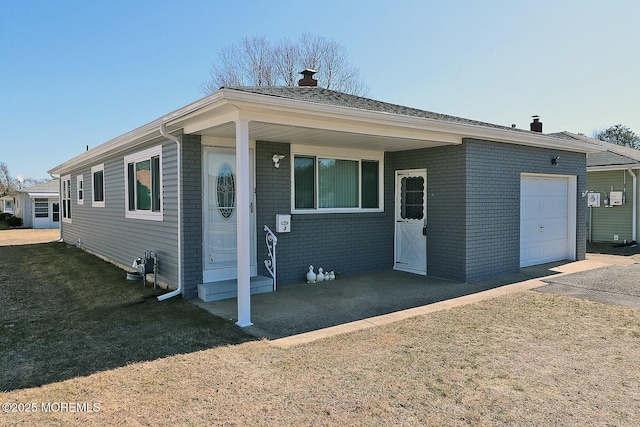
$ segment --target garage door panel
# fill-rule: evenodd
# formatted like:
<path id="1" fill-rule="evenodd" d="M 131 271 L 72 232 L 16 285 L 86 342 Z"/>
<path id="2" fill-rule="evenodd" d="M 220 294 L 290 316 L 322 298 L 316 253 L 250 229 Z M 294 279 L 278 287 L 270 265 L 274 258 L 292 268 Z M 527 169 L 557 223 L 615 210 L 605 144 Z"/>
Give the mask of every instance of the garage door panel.
<path id="1" fill-rule="evenodd" d="M 567 259 L 569 232 L 569 202 L 568 196 L 569 182 L 568 178 L 556 177 L 522 177 L 521 182 L 520 264 L 524 267 L 559 260 Z"/>

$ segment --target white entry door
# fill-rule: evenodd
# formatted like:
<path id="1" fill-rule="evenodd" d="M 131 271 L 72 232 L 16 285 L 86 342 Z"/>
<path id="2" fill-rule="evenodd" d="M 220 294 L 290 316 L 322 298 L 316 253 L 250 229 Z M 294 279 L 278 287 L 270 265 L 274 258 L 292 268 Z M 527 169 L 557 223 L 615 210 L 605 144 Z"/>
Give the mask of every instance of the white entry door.
<path id="1" fill-rule="evenodd" d="M 49 200 L 45 198 L 34 198 L 33 201 L 33 229 L 45 229 L 49 228 L 50 224 L 50 219 Z"/>
<path id="2" fill-rule="evenodd" d="M 570 259 L 575 259 L 575 199 L 575 178 L 554 176 L 535 175 L 521 177 L 520 228 L 520 266 L 523 267 L 561 260 Z"/>
<path id="3" fill-rule="evenodd" d="M 237 278 L 237 195 L 236 191 L 237 185 L 235 149 L 206 147 L 204 152 L 205 160 L 203 175 L 204 201 L 203 199 L 204 220 L 203 283 Z M 250 223 L 251 247 L 251 275 L 256 276 L 255 223 L 254 195 L 252 190 L 251 199 L 251 219 Z M 253 187 L 253 163 L 250 167 L 252 189 Z M 253 149 L 249 157 L 253 160 Z"/>
<path id="4" fill-rule="evenodd" d="M 396 221 L 395 232 L 395 256 L 394 269 L 423 275 L 427 274 L 426 256 L 427 252 L 426 241 L 426 195 L 426 169 L 418 170 L 396 171 L 396 195 L 395 199 L 396 211 L 395 217 Z"/>

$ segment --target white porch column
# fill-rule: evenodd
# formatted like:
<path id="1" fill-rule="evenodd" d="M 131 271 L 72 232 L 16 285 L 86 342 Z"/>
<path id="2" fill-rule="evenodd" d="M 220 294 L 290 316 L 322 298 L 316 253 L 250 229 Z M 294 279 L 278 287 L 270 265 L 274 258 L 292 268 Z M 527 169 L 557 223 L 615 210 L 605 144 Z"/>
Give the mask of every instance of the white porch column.
<path id="1" fill-rule="evenodd" d="M 243 327 L 252 325 L 251 319 L 250 296 L 250 208 L 251 196 L 249 142 L 249 120 L 238 119 L 236 123 L 236 143 L 237 205 L 236 209 L 237 219 L 237 284 L 238 320 L 236 324 Z"/>

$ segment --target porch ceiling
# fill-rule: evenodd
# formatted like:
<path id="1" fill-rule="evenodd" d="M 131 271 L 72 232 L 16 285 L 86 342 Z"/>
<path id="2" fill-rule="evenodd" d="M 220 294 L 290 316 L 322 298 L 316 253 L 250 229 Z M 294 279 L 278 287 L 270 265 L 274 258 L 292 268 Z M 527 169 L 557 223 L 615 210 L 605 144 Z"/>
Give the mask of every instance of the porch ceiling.
<path id="1" fill-rule="evenodd" d="M 349 132 L 301 127 L 263 122 L 253 121 L 249 125 L 249 138 L 252 140 L 277 142 L 306 145 L 337 147 L 385 151 L 400 151 L 448 145 L 461 144 L 461 138 L 447 135 L 444 139 L 442 134 L 433 132 L 433 136 L 426 132 L 421 138 L 406 138 L 366 133 Z M 236 127 L 234 122 L 229 122 L 221 125 L 201 130 L 197 134 L 225 138 L 235 138 Z"/>

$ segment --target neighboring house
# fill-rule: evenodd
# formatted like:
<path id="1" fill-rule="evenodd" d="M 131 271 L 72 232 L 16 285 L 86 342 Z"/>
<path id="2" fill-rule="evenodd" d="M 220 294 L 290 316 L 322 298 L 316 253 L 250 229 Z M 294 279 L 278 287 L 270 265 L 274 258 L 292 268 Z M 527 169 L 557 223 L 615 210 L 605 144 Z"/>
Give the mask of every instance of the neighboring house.
<path id="1" fill-rule="evenodd" d="M 62 238 L 125 267 L 149 250 L 158 254 L 159 278 L 176 290 L 164 296 L 211 299 L 238 296 L 238 325 L 250 325 L 250 293 L 266 290 L 260 284 L 269 274 L 264 262 L 270 256 L 264 227 L 277 231 L 277 283 L 304 283 L 309 264 L 346 275 L 390 269 L 469 282 L 518 271 L 521 267 L 558 260 L 577 260 L 585 258 L 586 182 L 586 153 L 602 150 L 592 144 L 410 108 L 314 87 L 316 80 L 307 74 L 298 87 L 228 87 L 83 153 L 48 171 L 61 176 Z"/>
<path id="2" fill-rule="evenodd" d="M 43 183 L 19 190 L 15 198 L 14 215 L 22 218 L 24 227 L 29 228 L 43 229 L 60 227 L 60 207 L 59 188 L 60 184 L 59 179 L 54 179 Z"/>
<path id="3" fill-rule="evenodd" d="M 587 240 L 595 242 L 610 242 L 622 244 L 637 241 L 637 229 L 640 224 L 638 214 L 640 200 L 637 180 L 640 176 L 640 150 L 611 143 L 568 132 L 563 132 L 556 135 L 599 145 L 607 151 L 587 154 L 587 189 L 589 196 L 587 218 Z"/>
<path id="4" fill-rule="evenodd" d="M 2 196 L 4 197 L 0 197 L 0 213 L 4 213 L 13 215 L 14 213 L 14 196 Z"/>

